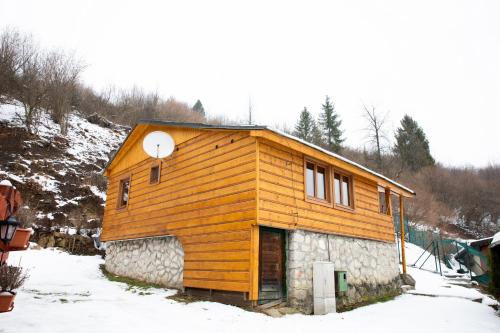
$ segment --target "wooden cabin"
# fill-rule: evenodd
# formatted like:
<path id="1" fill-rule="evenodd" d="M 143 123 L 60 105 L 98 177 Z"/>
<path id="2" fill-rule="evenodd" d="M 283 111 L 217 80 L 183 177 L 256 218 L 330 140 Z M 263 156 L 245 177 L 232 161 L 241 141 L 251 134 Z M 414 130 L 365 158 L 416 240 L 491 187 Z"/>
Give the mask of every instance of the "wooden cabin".
<path id="1" fill-rule="evenodd" d="M 371 246 L 389 248 L 391 252 L 391 263 L 376 264 L 385 269 L 400 270 L 393 262 L 397 252 L 392 218 L 391 195 L 399 196 L 402 204 L 403 198 L 414 196 L 413 191 L 381 175 L 347 159 L 282 132 L 259 126 L 216 126 L 203 124 L 153 121 L 141 121 L 132 130 L 106 168 L 104 174 L 108 179 L 108 190 L 101 239 L 111 245 L 134 241 L 140 251 L 142 240 L 169 237 L 175 237 L 181 245 L 182 281 L 173 285 L 194 293 L 207 293 L 213 296 L 220 295 L 254 303 L 269 299 L 293 297 L 294 291 L 300 304 L 307 303 L 312 286 L 303 293 L 289 281 L 309 275 L 307 267 L 302 273 L 288 260 L 301 260 L 294 241 L 311 238 L 319 243 L 317 252 L 324 248 L 324 235 L 328 246 L 365 246 L 362 241 L 370 242 L 367 253 Z M 174 152 L 166 158 L 156 159 L 148 156 L 141 145 L 146 134 L 155 131 L 167 132 L 175 142 Z M 105 267 L 122 267 L 111 270 L 124 275 L 135 270 L 135 278 L 141 277 L 141 263 L 135 263 L 136 268 L 128 268 L 127 263 L 135 257 L 131 254 L 125 259 L 111 249 Z M 352 282 L 361 269 L 352 267 Z M 339 239 L 342 245 L 334 244 L 331 239 Z M 147 261 L 149 257 L 144 255 L 140 261 Z M 328 257 L 335 250 L 328 248 Z M 377 269 L 368 265 L 367 271 Z"/>

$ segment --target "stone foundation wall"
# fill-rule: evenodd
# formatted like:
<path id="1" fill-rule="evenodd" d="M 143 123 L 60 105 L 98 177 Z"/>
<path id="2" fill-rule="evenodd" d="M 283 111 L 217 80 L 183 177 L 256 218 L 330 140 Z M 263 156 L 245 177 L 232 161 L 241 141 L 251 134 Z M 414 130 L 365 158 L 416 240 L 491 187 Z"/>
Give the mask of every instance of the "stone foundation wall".
<path id="1" fill-rule="evenodd" d="M 147 282 L 162 285 L 173 288 L 182 289 L 183 283 L 184 252 L 181 243 L 176 237 L 170 236 L 140 239 L 136 240 L 114 241 L 106 243 L 106 255 L 105 264 L 106 270 L 116 275 L 128 277 Z"/>
<path id="2" fill-rule="evenodd" d="M 335 270 L 346 271 L 347 275 L 348 291 L 336 296 L 338 310 L 346 309 L 350 306 L 372 299 L 401 293 L 399 273 L 399 262 L 396 244 L 331 235 L 298 230 L 289 232 L 287 242 L 287 284 L 288 300 L 290 305 L 298 308 L 307 313 L 312 313 L 313 307 L 313 261 L 333 261 Z"/>

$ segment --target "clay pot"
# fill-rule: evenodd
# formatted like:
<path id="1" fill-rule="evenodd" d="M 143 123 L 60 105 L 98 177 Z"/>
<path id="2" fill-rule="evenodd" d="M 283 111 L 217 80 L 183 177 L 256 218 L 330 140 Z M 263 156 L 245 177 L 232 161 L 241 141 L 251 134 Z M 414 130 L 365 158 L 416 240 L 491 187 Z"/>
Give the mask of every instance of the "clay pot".
<path id="1" fill-rule="evenodd" d="M 7 251 L 16 251 L 25 250 L 27 249 L 29 245 L 29 241 L 31 234 L 32 229 L 28 229 L 18 228 L 15 232 L 13 237 L 11 241 L 10 241 L 8 245 L 3 244 L 3 242 L 0 242 L 0 250 Z"/>
<path id="2" fill-rule="evenodd" d="M 8 250 L 7 252 L 0 252 L 0 265 L 1 265 L 5 264 L 8 258 L 9 254 Z"/>
<path id="3" fill-rule="evenodd" d="M 0 294 L 0 313 L 3 312 L 7 312 L 12 311 L 12 310 L 14 307 L 14 301 L 15 295 L 8 292 L 3 292 L 1 293 Z"/>
<path id="4" fill-rule="evenodd" d="M 9 244 L 9 247 L 26 249 L 28 247 L 31 234 L 31 229 L 22 229 L 18 228 L 15 233 L 13 238 L 12 239 Z"/>

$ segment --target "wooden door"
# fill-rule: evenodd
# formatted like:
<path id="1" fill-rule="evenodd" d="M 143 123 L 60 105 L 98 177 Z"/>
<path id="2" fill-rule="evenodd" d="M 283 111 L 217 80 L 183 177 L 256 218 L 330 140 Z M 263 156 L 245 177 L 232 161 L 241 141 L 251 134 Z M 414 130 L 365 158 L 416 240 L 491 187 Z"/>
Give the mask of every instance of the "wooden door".
<path id="1" fill-rule="evenodd" d="M 274 300 L 283 298 L 284 293 L 284 275 L 285 271 L 284 262 L 284 234 L 283 230 L 266 228 L 260 227 L 259 268 L 259 301 Z"/>

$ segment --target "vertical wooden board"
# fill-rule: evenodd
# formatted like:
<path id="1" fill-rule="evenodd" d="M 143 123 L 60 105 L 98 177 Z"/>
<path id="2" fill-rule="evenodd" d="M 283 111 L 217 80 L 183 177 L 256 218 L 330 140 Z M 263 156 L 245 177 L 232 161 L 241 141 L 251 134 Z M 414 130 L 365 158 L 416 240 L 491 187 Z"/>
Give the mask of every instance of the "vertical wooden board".
<path id="1" fill-rule="evenodd" d="M 407 270 L 406 266 L 405 245 L 405 240 L 404 219 L 404 197 L 400 195 L 399 198 L 399 209 L 400 229 L 401 246 L 401 250 L 402 266 L 403 272 L 405 275 Z"/>
<path id="2" fill-rule="evenodd" d="M 259 278 L 259 226 L 253 225 L 251 229 L 251 247 L 250 270 L 250 275 L 251 279 L 250 284 L 251 289 L 250 292 L 250 300 L 258 300 Z"/>
<path id="3" fill-rule="evenodd" d="M 259 226 L 258 226 L 260 217 L 259 216 L 259 209 L 260 175 L 260 143 L 257 137 L 255 147 L 255 161 L 256 177 L 255 181 L 256 195 L 256 214 L 255 225 L 252 226 L 250 231 L 251 233 L 251 246 L 250 269 L 250 285 L 249 300 L 254 301 L 258 300 L 259 284 Z"/>

